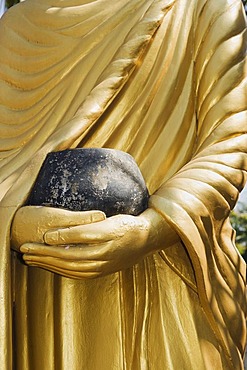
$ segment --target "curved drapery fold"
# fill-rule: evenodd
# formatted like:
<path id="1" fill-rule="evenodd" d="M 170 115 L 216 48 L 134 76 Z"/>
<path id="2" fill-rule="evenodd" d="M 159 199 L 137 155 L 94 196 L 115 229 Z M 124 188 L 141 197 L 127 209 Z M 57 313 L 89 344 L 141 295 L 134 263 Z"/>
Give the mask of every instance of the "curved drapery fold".
<path id="1" fill-rule="evenodd" d="M 229 348 L 233 348 L 236 343 L 240 352 L 244 353 L 245 337 L 245 332 L 242 337 L 236 336 L 236 327 L 232 328 L 231 323 L 237 313 L 239 320 L 239 325 L 245 326 L 245 314 L 246 309 L 245 294 L 245 267 L 235 249 L 230 231 L 231 227 L 226 219 L 246 181 L 247 158 L 247 137 L 245 125 L 240 123 L 246 122 L 246 76 L 243 80 L 243 74 L 246 69 L 245 53 L 246 43 L 246 34 L 245 23 L 240 4 L 232 0 L 224 12 L 217 13 L 207 3 L 202 10 L 201 18 L 207 19 L 204 14 L 210 11 L 215 14 L 214 21 L 204 25 L 207 33 L 202 38 L 204 45 L 210 44 L 212 49 L 206 55 L 206 51 L 195 44 L 196 56 L 195 69 L 197 73 L 196 89 L 198 97 L 197 107 L 198 135 L 195 151 L 190 162 L 184 166 L 152 196 L 151 204 L 165 216 L 173 225 L 179 233 L 187 248 L 194 267 L 199 294 L 209 317 L 214 314 L 211 318 L 211 324 L 215 327 L 215 316 L 218 325 L 215 329 Z M 237 362 L 237 352 L 228 353 L 230 361 Z M 170 263 L 175 264 L 171 249 L 169 253 Z M 229 297 L 239 302 L 231 305 L 228 301 Z M 218 38 L 215 37 L 216 31 L 221 28 L 221 33 Z M 240 19 L 240 22 L 232 22 L 232 18 Z M 200 17 L 198 27 L 202 27 Z M 236 279 L 240 282 L 236 286 Z M 199 38 L 200 32 L 196 32 Z M 213 39 L 215 46 L 211 44 Z M 224 53 L 224 49 L 230 52 Z"/>

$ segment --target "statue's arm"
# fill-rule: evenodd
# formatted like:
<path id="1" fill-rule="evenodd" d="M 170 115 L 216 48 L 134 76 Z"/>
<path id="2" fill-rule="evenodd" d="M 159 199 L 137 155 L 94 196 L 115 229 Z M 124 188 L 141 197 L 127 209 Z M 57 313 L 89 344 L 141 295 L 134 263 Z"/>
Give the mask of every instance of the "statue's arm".
<path id="1" fill-rule="evenodd" d="M 194 154 L 189 162 L 185 165 L 150 198 L 150 206 L 159 211 L 179 235 L 186 249 L 196 280 L 196 286 L 201 304 L 216 333 L 226 327 L 230 335 L 224 343 L 233 354 L 237 347 L 241 354 L 245 345 L 245 315 L 244 308 L 246 304 L 246 264 L 241 258 L 234 244 L 234 235 L 228 216 L 246 182 L 247 160 L 247 137 L 246 124 L 247 120 L 246 99 L 246 24 L 244 12 L 240 1 L 215 1 L 207 0 L 201 10 L 196 31 L 195 58 L 195 89 L 198 132 Z M 179 265 L 176 258 L 177 253 L 176 246 L 162 252 L 163 258 L 183 277 L 184 264 Z M 220 4 L 224 5 L 220 10 Z"/>
<path id="2" fill-rule="evenodd" d="M 195 86 L 197 121 L 198 128 L 196 144 L 193 157 L 186 165 L 151 197 L 151 205 L 162 213 L 178 232 L 184 228 L 178 212 L 186 214 L 195 225 L 198 215 L 203 215 L 214 222 L 223 222 L 227 217 L 237 201 L 239 192 L 243 189 L 246 179 L 247 160 L 246 107 L 246 23 L 245 16 L 241 1 L 222 1 L 222 6 L 213 1 L 201 1 L 197 3 L 205 3 L 198 15 L 195 33 Z"/>

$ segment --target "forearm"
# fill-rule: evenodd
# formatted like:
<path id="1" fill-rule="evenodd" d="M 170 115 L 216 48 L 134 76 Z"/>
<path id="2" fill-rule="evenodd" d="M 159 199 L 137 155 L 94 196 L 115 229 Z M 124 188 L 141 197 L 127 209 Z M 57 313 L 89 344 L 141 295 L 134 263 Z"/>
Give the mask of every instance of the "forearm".
<path id="1" fill-rule="evenodd" d="M 151 252 L 158 250 L 164 249 L 180 241 L 180 239 L 178 235 L 175 231 L 169 224 L 164 216 L 158 211 L 151 207 L 146 210 L 142 215 L 144 216 L 149 225 L 149 228 L 152 232 L 149 233 L 147 244 L 147 248 L 149 248 Z"/>

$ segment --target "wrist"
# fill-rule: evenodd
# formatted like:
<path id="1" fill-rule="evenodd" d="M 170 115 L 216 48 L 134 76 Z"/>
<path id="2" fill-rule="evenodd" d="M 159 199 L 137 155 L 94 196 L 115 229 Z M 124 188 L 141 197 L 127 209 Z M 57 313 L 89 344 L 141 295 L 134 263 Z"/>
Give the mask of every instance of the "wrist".
<path id="1" fill-rule="evenodd" d="M 150 232 L 148 238 L 148 247 L 150 248 L 150 252 L 159 250 L 164 249 L 180 241 L 180 239 L 178 235 L 172 227 L 168 223 L 162 215 L 152 208 L 149 208 L 141 214 L 144 216 L 147 223 L 148 223 Z"/>

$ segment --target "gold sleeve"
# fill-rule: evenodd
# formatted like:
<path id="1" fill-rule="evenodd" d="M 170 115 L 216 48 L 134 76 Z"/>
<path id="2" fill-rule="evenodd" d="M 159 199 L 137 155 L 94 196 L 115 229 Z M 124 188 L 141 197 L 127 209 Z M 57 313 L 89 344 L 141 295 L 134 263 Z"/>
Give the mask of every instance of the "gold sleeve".
<path id="1" fill-rule="evenodd" d="M 163 215 L 180 236 L 190 258 L 194 270 L 198 292 L 203 307 L 231 362 L 238 353 L 228 349 L 237 346 L 242 355 L 244 350 L 245 334 L 242 329 L 245 325 L 245 264 L 234 245 L 233 232 L 228 219 L 229 212 L 234 206 L 245 183 L 247 166 L 246 93 L 246 25 L 245 16 L 241 1 L 211 1 L 199 1 L 195 27 L 194 67 L 197 121 L 197 138 L 192 159 L 185 165 L 151 197 L 150 205 Z M 172 249 L 161 252 L 172 258 Z M 176 266 L 176 259 L 171 262 Z"/>

